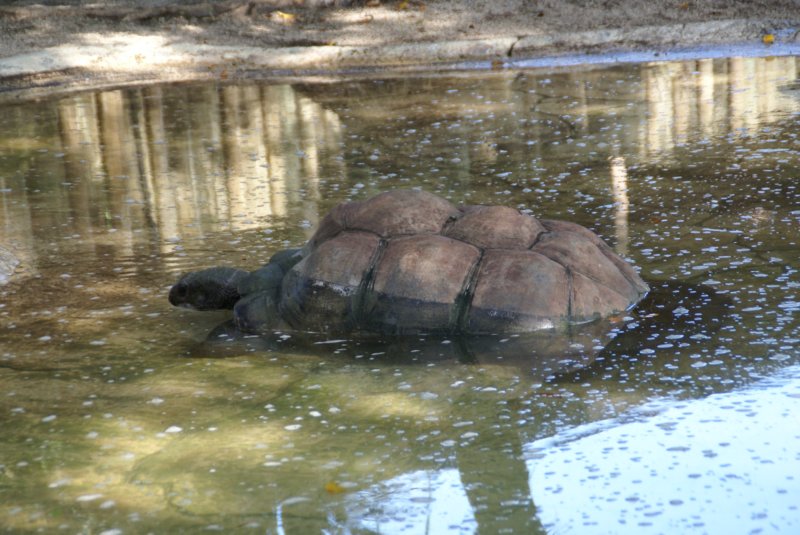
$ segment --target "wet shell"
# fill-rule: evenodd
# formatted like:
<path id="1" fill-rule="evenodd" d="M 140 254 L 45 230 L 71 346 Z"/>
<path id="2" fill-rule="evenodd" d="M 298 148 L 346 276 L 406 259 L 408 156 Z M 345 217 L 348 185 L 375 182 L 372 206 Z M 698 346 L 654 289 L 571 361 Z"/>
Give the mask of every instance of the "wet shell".
<path id="1" fill-rule="evenodd" d="M 346 331 L 355 329 L 389 333 L 438 332 L 471 333 L 528 332 L 590 321 L 629 309 L 649 290 L 637 273 L 592 231 L 574 223 L 537 219 L 511 208 L 499 206 L 469 206 L 458 208 L 434 194 L 410 190 L 398 190 L 380 194 L 365 201 L 340 204 L 325 217 L 309 244 L 306 256 L 288 272 L 281 287 L 280 314 L 293 328 L 305 330 Z"/>

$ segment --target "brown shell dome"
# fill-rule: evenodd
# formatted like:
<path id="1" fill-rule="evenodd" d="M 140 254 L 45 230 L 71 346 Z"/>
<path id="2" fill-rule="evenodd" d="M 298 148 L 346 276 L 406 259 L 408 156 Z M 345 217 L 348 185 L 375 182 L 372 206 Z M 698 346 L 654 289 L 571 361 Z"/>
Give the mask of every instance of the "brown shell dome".
<path id="1" fill-rule="evenodd" d="M 340 204 L 325 217 L 309 243 L 306 256 L 283 279 L 280 303 L 281 316 L 294 328 L 309 330 L 365 330 L 391 333 L 434 332 L 490 333 L 525 332 L 582 323 L 626 310 L 641 299 L 649 288 L 633 269 L 593 232 L 575 223 L 538 219 L 504 206 L 467 206 L 459 208 L 431 193 L 412 190 L 394 190 L 363 201 Z"/>

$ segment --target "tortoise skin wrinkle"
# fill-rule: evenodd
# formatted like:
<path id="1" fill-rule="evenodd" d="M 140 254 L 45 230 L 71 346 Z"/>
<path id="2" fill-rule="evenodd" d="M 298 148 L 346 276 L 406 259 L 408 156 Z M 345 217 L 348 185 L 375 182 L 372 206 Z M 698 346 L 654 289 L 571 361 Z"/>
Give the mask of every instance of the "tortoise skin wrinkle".
<path id="1" fill-rule="evenodd" d="M 240 330 L 251 332 L 287 329 L 318 332 L 439 333 L 487 334 L 532 332 L 544 329 L 564 329 L 631 309 L 648 291 L 648 287 L 633 268 L 592 231 L 574 223 L 539 219 L 505 206 L 457 206 L 431 193 L 414 190 L 393 190 L 359 202 L 342 203 L 331 210 L 304 248 L 278 252 L 264 267 L 249 273 L 231 268 L 212 268 L 184 276 L 170 291 L 170 303 L 201 309 L 213 308 L 212 294 L 234 308 L 234 318 Z"/>

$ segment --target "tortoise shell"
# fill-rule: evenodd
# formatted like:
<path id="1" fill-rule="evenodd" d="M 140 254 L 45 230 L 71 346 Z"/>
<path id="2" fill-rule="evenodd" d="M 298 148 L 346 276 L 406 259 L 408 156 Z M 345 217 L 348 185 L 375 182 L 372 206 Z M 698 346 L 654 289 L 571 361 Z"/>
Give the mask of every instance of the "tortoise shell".
<path id="1" fill-rule="evenodd" d="M 504 206 L 456 206 L 434 194 L 412 190 L 394 190 L 363 201 L 339 204 L 324 218 L 306 247 L 303 259 L 289 270 L 282 281 L 278 306 L 281 317 L 294 329 L 330 331 L 362 330 L 398 334 L 419 332 L 480 333 L 529 332 L 587 322 L 627 310 L 641 299 L 649 288 L 634 270 L 591 230 L 573 223 L 535 218 Z"/>

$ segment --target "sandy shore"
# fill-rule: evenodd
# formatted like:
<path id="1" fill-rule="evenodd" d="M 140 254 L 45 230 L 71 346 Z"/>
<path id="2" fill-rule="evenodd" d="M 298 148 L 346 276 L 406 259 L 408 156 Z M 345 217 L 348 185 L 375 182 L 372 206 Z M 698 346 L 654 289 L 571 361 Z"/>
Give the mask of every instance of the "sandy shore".
<path id="1" fill-rule="evenodd" d="M 796 0 L 732 1 L 560 0 L 376 1 L 304 0 L 228 0 L 215 2 L 163 0 L 103 1 L 59 0 L 19 1 L 0 7 L 0 89 L 15 90 L 25 87 L 103 83 L 122 83 L 206 77 L 230 78 L 254 71 L 277 75 L 302 75 L 368 68 L 413 68 L 470 61 L 488 62 L 496 68 L 516 59 L 607 51 L 668 51 L 692 46 L 743 43 L 764 47 L 799 44 L 800 6 Z"/>

